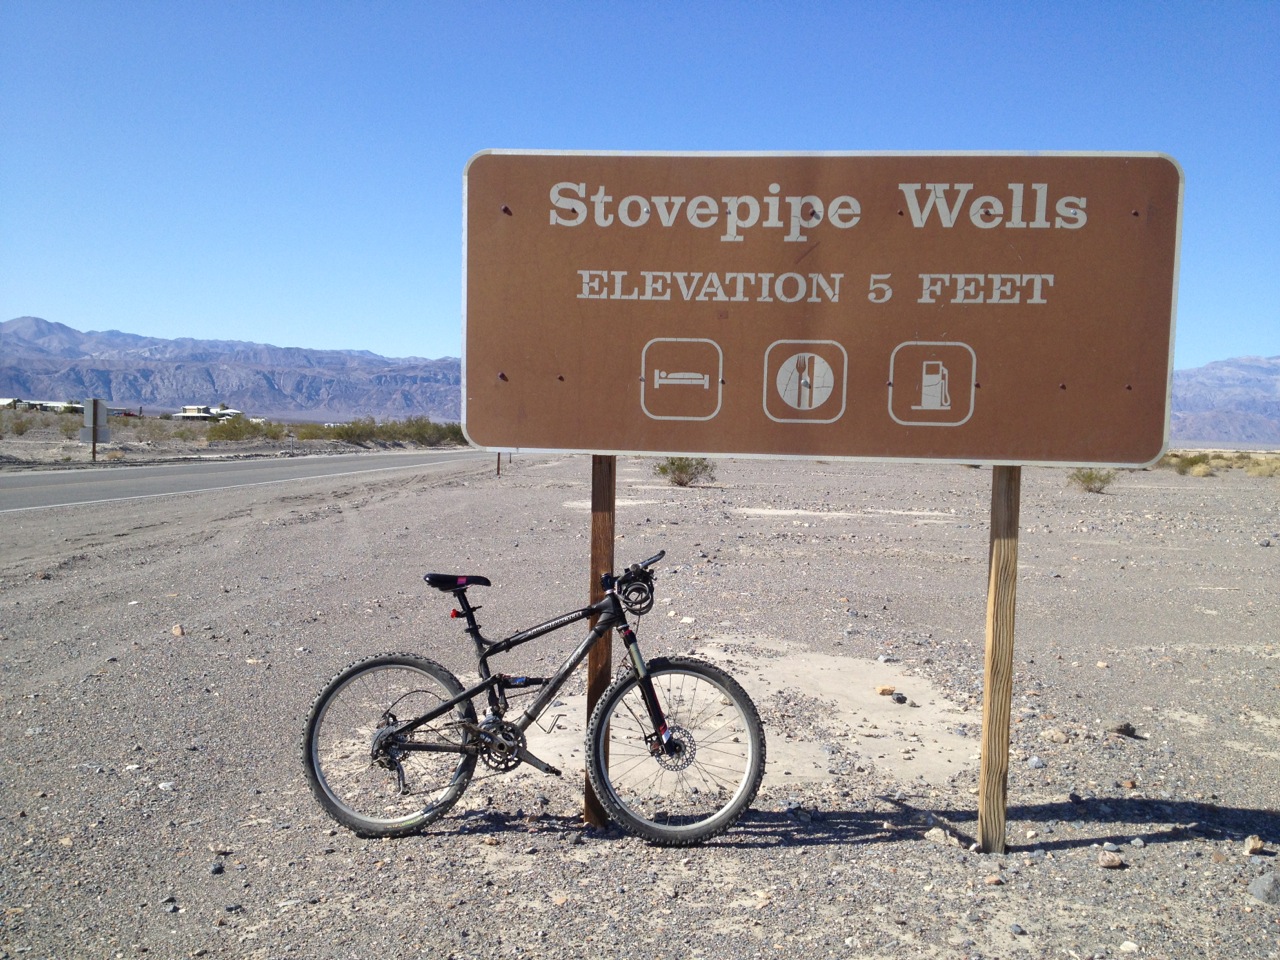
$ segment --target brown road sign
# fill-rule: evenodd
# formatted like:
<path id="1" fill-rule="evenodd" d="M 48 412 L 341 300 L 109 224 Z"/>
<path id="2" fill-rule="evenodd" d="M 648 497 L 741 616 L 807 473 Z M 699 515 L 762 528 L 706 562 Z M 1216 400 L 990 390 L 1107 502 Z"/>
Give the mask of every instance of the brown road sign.
<path id="1" fill-rule="evenodd" d="M 1166 443 L 1183 173 L 1164 155 L 707 155 L 484 152 L 471 159 L 465 175 L 464 430 L 474 444 L 488 448 L 592 452 L 935 459 L 975 463 L 1146 464 L 1161 456 Z"/>

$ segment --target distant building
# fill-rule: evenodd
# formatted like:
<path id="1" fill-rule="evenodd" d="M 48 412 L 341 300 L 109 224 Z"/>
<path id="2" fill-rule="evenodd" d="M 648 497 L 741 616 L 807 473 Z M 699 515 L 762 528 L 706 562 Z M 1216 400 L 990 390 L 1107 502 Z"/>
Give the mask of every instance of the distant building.
<path id="1" fill-rule="evenodd" d="M 84 404 L 77 402 L 24 400 L 20 398 L 0 398 L 0 409 L 11 409 L 19 411 L 39 411 L 66 414 L 84 414 Z M 142 416 L 142 410 L 140 406 L 135 414 L 131 408 L 108 407 L 108 416 Z"/>
<path id="2" fill-rule="evenodd" d="M 224 407 L 213 407 L 206 405 L 188 405 L 182 407 L 181 411 L 173 415 L 173 419 L 184 420 L 218 421 L 231 418 L 241 414 L 241 411 Z"/>
<path id="3" fill-rule="evenodd" d="M 83 414 L 84 410 L 83 404 L 77 402 L 59 401 L 27 400 L 13 398 L 11 399 L 0 399 L 0 407 L 8 406 L 16 410 L 37 411 L 59 413 Z"/>

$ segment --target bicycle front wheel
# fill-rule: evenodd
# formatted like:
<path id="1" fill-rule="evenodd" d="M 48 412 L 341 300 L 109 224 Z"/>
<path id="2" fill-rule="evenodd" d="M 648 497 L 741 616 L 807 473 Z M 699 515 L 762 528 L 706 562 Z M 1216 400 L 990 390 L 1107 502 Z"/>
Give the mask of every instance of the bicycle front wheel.
<path id="1" fill-rule="evenodd" d="M 657 743 L 638 677 L 632 669 L 613 682 L 602 695 L 588 723 L 588 773 L 597 797 L 612 818 L 630 832 L 661 846 L 685 846 L 717 836 L 733 825 L 754 800 L 765 770 L 765 738 L 757 710 L 741 686 L 722 670 L 692 658 L 655 658 L 649 665 L 651 679 L 675 749 L 669 751 Z"/>
<path id="2" fill-rule="evenodd" d="M 405 653 L 373 657 L 352 665 L 330 681 L 313 704 L 304 734 L 303 759 L 307 779 L 317 800 L 332 817 L 362 836 L 392 837 L 413 833 L 442 816 L 458 801 L 476 766 L 476 753 L 467 749 L 474 735 L 459 724 L 476 721 L 472 702 L 464 699 L 453 710 L 407 734 L 388 737 L 383 731 L 421 716 L 464 692 L 461 683 L 446 668 L 428 659 Z"/>

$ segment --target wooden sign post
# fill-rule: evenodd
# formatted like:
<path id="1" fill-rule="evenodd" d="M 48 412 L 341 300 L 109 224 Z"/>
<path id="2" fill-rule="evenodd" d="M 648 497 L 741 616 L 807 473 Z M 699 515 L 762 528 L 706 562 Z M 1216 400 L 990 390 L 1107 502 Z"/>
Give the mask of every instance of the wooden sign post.
<path id="1" fill-rule="evenodd" d="M 1020 466 L 994 466 L 993 472 L 991 508 L 983 715 L 978 814 L 978 843 L 983 852 L 1004 853 L 1007 830 L 1005 821 L 1009 756 L 1020 495 Z"/>
<path id="2" fill-rule="evenodd" d="M 613 572 L 616 499 L 616 456 L 594 455 L 592 459 L 590 602 L 595 603 L 605 596 L 600 581 L 603 574 Z M 587 718 L 591 715 L 596 703 L 610 682 L 612 673 L 612 630 L 593 647 L 588 657 L 587 698 Z M 608 817 L 593 790 L 588 777 L 585 788 L 584 817 L 589 824 L 599 827 L 608 823 Z M 595 627 L 596 618 L 590 624 Z"/>

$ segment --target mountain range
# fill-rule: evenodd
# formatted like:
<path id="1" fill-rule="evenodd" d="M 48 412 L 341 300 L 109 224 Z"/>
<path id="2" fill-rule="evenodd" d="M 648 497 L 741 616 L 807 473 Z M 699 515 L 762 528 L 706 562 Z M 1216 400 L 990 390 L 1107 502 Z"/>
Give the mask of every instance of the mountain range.
<path id="1" fill-rule="evenodd" d="M 313 350 L 234 341 L 152 338 L 117 331 L 80 332 L 62 324 L 33 317 L 22 317 L 0 323 L 0 396 L 47 400 L 102 398 L 119 407 L 141 407 L 149 413 L 175 412 L 185 404 L 223 404 L 255 415 L 281 420 L 339 421 L 368 416 L 380 420 L 424 416 L 439 422 L 457 422 L 461 412 L 460 359 L 387 358 L 367 351 Z"/>
<path id="2" fill-rule="evenodd" d="M 225 404 L 252 414 L 283 420 L 345 420 L 361 416 L 382 420 L 424 416 L 439 422 L 457 422 L 461 409 L 461 371 L 459 358 L 387 358 L 367 351 L 310 350 L 236 341 L 152 338 L 117 331 L 83 332 L 32 316 L 0 322 L 0 397 L 48 400 L 102 397 L 115 406 L 140 407 L 151 413 L 172 412 L 187 404 Z M 1280 357 L 1242 357 L 1174 372 L 1171 421 L 1173 443 L 1280 446 Z"/>
<path id="3" fill-rule="evenodd" d="M 1280 444 L 1280 356 L 1274 357 L 1245 357 L 1213 362 L 1197 368 L 1175 371 L 1173 377 L 1171 425 L 1171 438 L 1176 442 L 1220 443 L 1244 446 Z"/>

